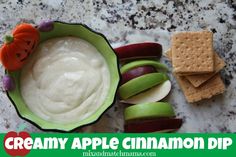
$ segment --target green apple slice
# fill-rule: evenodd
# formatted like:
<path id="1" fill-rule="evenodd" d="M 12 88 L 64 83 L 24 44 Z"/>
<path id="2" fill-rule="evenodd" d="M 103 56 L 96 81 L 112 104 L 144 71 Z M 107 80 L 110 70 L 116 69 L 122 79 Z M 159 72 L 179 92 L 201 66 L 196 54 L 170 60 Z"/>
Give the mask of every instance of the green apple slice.
<path id="1" fill-rule="evenodd" d="M 159 61 L 149 60 L 138 60 L 136 61 L 135 61 L 128 63 L 121 67 L 120 72 L 121 70 L 121 74 L 122 74 L 136 67 L 149 65 L 154 67 L 158 70 L 157 71 L 159 70 L 166 71 L 168 70 L 166 66 L 165 65 L 158 62 Z"/>
<path id="2" fill-rule="evenodd" d="M 122 102 L 130 104 L 138 104 L 148 102 L 156 102 L 161 100 L 166 97 L 169 93 L 171 89 L 171 82 L 168 80 L 167 80 L 161 84 L 151 88 L 151 89 L 145 91 L 141 93 L 127 99 L 120 102 Z"/>
<path id="3" fill-rule="evenodd" d="M 172 107 L 169 103 L 163 102 L 153 102 L 151 103 L 144 103 L 131 106 L 126 108 L 124 114 L 125 119 L 126 121 L 140 119 L 145 119 L 161 117 L 171 117 L 175 116 L 175 115 L 174 111 Z"/>
<path id="4" fill-rule="evenodd" d="M 168 80 L 168 76 L 166 74 L 162 73 L 149 73 L 151 74 L 146 74 L 139 77 L 133 79 L 120 86 L 119 90 L 119 94 L 121 98 L 125 100 L 126 99 L 135 95 L 146 90 L 159 84 L 164 82 L 164 81 Z"/>

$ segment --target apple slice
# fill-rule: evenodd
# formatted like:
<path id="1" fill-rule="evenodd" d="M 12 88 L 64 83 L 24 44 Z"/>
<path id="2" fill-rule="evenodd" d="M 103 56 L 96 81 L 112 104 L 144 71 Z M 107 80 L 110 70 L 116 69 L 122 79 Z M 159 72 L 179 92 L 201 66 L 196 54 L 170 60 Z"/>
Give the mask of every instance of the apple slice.
<path id="1" fill-rule="evenodd" d="M 168 129 L 157 131 L 151 132 L 154 133 L 169 133 L 177 131 L 179 128 L 177 129 Z"/>
<path id="2" fill-rule="evenodd" d="M 156 69 L 154 67 L 150 66 L 140 66 L 142 67 L 137 67 L 132 69 L 128 71 L 123 74 L 122 73 L 122 77 L 121 84 L 123 84 L 137 77 L 141 76 L 145 74 L 156 72 Z"/>
<path id="3" fill-rule="evenodd" d="M 156 118 L 158 119 L 146 120 L 140 120 L 136 122 L 128 123 L 125 124 L 124 128 L 124 132 L 131 133 L 137 133 L 154 132 L 168 132 L 177 130 L 181 127 L 182 123 L 182 119 L 174 118 Z"/>
<path id="4" fill-rule="evenodd" d="M 165 65 L 158 62 L 159 61 L 149 60 L 135 60 L 137 61 L 133 61 L 128 63 L 124 65 L 120 68 L 121 74 L 122 74 L 136 67 L 145 66 L 149 66 L 147 65 L 155 67 L 158 70 L 156 71 L 163 70 L 161 71 L 166 71 L 168 70 L 166 66 Z"/>
<path id="5" fill-rule="evenodd" d="M 165 82 L 150 89 L 134 96 L 129 98 L 129 99 L 124 100 L 120 101 L 126 103 L 131 104 L 136 104 L 148 102 L 156 102 L 161 100 L 166 97 L 169 93 L 171 89 L 171 82 L 168 80 L 165 81 Z"/>
<path id="6" fill-rule="evenodd" d="M 159 84 L 164 82 L 164 81 L 168 80 L 168 76 L 166 74 L 162 73 L 149 73 L 151 74 L 146 74 L 139 77 L 133 79 L 127 82 L 119 87 L 119 92 L 120 98 L 125 99 L 126 99 L 135 95 Z"/>
<path id="7" fill-rule="evenodd" d="M 144 43 L 139 43 L 126 45 L 121 47 L 115 48 L 115 51 L 120 61 L 127 60 L 135 59 L 140 58 L 155 58 L 160 59 L 160 58 L 162 55 L 162 46 L 160 44 L 153 42 L 146 42 Z"/>
<path id="8" fill-rule="evenodd" d="M 169 103 L 163 102 L 154 102 L 150 103 L 144 103 L 131 106 L 130 106 L 125 109 L 124 116 L 125 120 L 127 121 L 141 119 L 148 119 L 156 117 L 156 118 L 161 117 L 171 117 L 175 116 L 175 115 L 174 111 L 172 107 Z"/>

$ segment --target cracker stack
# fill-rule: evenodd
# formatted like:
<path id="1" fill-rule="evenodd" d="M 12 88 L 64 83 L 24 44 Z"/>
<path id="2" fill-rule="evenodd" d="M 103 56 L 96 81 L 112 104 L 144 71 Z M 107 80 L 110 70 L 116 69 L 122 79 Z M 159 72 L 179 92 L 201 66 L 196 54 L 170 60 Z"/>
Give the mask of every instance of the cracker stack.
<path id="1" fill-rule="evenodd" d="M 213 49 L 213 34 L 208 31 L 204 31 L 200 32 L 184 32 L 178 33 L 173 35 L 172 40 L 172 49 L 167 51 L 167 56 L 172 62 L 174 76 L 175 76 L 188 102 L 190 103 L 199 101 L 203 99 L 210 98 L 215 95 L 223 93 L 225 89 L 224 83 L 222 81 L 219 72 L 225 65 L 225 63 L 218 55 Z"/>

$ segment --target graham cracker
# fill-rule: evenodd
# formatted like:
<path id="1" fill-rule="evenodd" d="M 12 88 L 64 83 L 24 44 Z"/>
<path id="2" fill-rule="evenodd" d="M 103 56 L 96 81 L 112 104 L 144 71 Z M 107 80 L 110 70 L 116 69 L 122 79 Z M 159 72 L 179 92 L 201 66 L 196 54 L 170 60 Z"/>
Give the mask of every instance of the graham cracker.
<path id="1" fill-rule="evenodd" d="M 225 86 L 222 80 L 221 79 L 220 74 L 218 74 L 209 80 L 201 86 L 196 88 L 184 77 L 182 76 L 178 76 L 176 73 L 175 76 L 186 98 L 189 103 L 197 102 L 201 100 L 210 98 L 215 95 L 217 95 L 223 93 L 225 90 Z"/>
<path id="2" fill-rule="evenodd" d="M 188 81 L 195 87 L 199 87 L 200 85 L 204 83 L 211 78 L 222 69 L 225 65 L 225 64 L 224 60 L 220 58 L 218 54 L 215 51 L 214 53 L 214 70 L 215 68 L 214 72 L 209 73 L 205 74 L 193 75 L 189 75 L 185 76 Z M 172 56 L 171 49 L 170 49 L 166 52 L 166 56 L 171 60 L 172 60 Z"/>
<path id="3" fill-rule="evenodd" d="M 184 75 L 192 74 L 205 73 L 213 72 L 214 70 L 213 49 L 213 36 L 212 32 L 206 31 L 202 31 L 200 32 L 183 32 L 177 33 L 172 36 L 172 60 L 174 72 L 179 74 L 180 73 Z"/>
<path id="4" fill-rule="evenodd" d="M 224 69 L 222 68 L 226 65 L 225 64 L 224 60 L 219 57 L 217 53 L 214 54 L 214 59 L 215 63 L 214 65 L 215 71 L 207 74 L 195 75 L 190 75 L 185 77 L 192 83 L 194 87 L 198 87 L 205 82 L 211 78 L 222 69 Z"/>
<path id="5" fill-rule="evenodd" d="M 164 54 L 164 56 L 166 56 L 171 62 L 172 60 L 172 55 L 171 48 L 167 50 Z"/>

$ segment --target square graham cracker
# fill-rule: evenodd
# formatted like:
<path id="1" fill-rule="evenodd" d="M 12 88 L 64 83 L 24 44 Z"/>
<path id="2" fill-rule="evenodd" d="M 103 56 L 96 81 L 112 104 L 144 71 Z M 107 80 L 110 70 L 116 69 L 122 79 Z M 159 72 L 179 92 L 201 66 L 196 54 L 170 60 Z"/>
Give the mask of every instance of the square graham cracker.
<path id="1" fill-rule="evenodd" d="M 192 74 L 205 73 L 213 72 L 214 70 L 213 49 L 213 36 L 212 32 L 206 31 L 203 31 L 199 32 L 183 32 L 177 33 L 172 36 L 172 45 L 171 49 L 172 53 L 172 60 L 174 72 L 179 74 L 180 72 L 184 75 Z"/>
<path id="2" fill-rule="evenodd" d="M 189 103 L 197 102 L 204 99 L 208 99 L 215 95 L 217 95 L 223 93 L 225 90 L 225 86 L 222 80 L 221 79 L 220 74 L 218 74 L 209 80 L 201 86 L 196 88 L 183 76 L 178 76 L 176 73 L 175 76 L 186 98 Z"/>
<path id="3" fill-rule="evenodd" d="M 216 74 L 222 69 L 224 68 L 225 64 L 224 60 L 219 57 L 217 53 L 215 53 L 214 56 L 214 68 L 215 68 L 214 72 L 209 73 L 205 74 L 193 75 L 185 76 L 193 85 L 194 87 L 198 87 L 214 76 Z"/>
<path id="4" fill-rule="evenodd" d="M 225 66 L 225 64 L 224 60 L 220 58 L 216 52 L 214 52 L 214 70 L 215 68 L 214 72 L 209 73 L 205 74 L 191 75 L 187 75 L 185 76 L 188 81 L 195 87 L 198 87 L 214 76 L 216 74 Z M 171 61 L 172 59 L 172 53 L 170 48 L 168 51 L 167 49 L 166 55 Z"/>

